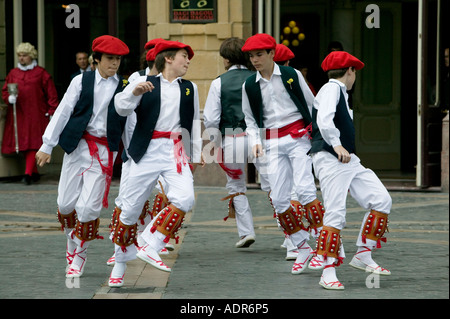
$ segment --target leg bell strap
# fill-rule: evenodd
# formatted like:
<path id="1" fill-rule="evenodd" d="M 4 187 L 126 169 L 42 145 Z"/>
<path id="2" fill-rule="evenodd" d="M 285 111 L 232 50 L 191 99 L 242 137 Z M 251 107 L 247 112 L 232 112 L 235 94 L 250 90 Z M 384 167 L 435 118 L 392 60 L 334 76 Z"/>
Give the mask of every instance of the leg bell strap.
<path id="1" fill-rule="evenodd" d="M 339 254 L 341 245 L 341 241 L 340 230 L 332 227 L 327 226 L 323 226 L 321 232 L 317 241 L 317 255 L 322 255 L 325 257 L 331 257 L 339 259 Z"/>
<path id="2" fill-rule="evenodd" d="M 156 230 L 165 235 L 167 235 L 163 242 L 168 242 L 170 238 L 175 239 L 177 244 L 179 237 L 175 236 L 178 232 L 182 225 L 186 213 L 177 208 L 174 205 L 170 204 L 165 208 L 157 215 L 150 232 L 154 233 Z"/>
<path id="3" fill-rule="evenodd" d="M 152 218 L 157 216 L 156 215 L 162 210 L 170 204 L 170 203 L 164 191 L 164 189 L 162 184 L 159 180 L 158 182 L 159 183 L 161 190 L 155 197 L 151 213 Z"/>
<path id="4" fill-rule="evenodd" d="M 228 205 L 228 215 L 224 218 L 225 222 L 228 218 L 235 218 L 235 209 L 233 199 L 234 201 L 234 197 L 242 195 L 245 195 L 245 193 L 241 192 L 233 194 L 232 194 L 221 199 L 222 201 L 227 200 L 229 200 Z"/>
<path id="5" fill-rule="evenodd" d="M 120 208 L 116 206 L 113 212 L 111 219 L 111 221 L 109 225 L 109 230 L 110 228 L 111 233 L 115 231 L 114 230 L 119 220 L 119 217 L 121 213 L 121 209 Z"/>
<path id="6" fill-rule="evenodd" d="M 146 224 L 145 223 L 144 219 L 147 218 L 145 217 L 151 213 L 150 209 L 150 205 L 148 200 L 147 200 L 144 205 L 141 213 L 138 219 L 141 224 L 142 225 Z"/>
<path id="7" fill-rule="evenodd" d="M 57 212 L 58 220 L 61 225 L 61 229 L 63 232 L 64 228 L 66 228 L 70 229 L 71 228 L 75 228 L 75 227 L 77 223 L 77 215 L 75 210 L 74 210 L 70 213 L 66 215 L 61 214 L 59 210 L 59 208 Z"/>
<path id="8" fill-rule="evenodd" d="M 77 238 L 81 240 L 81 248 L 83 245 L 86 241 L 90 241 L 96 239 L 103 239 L 103 237 L 98 235 L 98 230 L 100 222 L 99 218 L 96 219 L 88 222 L 82 223 L 78 220 L 74 233 Z"/>
<path id="9" fill-rule="evenodd" d="M 386 242 L 386 238 L 383 237 L 384 233 L 388 230 L 388 214 L 387 214 L 373 210 L 371 210 L 363 226 L 362 233 L 362 240 L 365 244 L 367 239 L 373 240 L 377 242 L 377 248 L 381 248 L 381 241 Z"/>
<path id="10" fill-rule="evenodd" d="M 278 220 L 281 227 L 287 235 L 290 235 L 295 233 L 305 228 L 302 221 L 302 210 L 300 213 L 296 211 L 295 212 L 292 206 L 288 208 L 288 210 L 283 213 L 277 215 Z"/>
<path id="11" fill-rule="evenodd" d="M 294 200 L 291 200 L 291 204 L 293 207 L 295 212 L 299 213 L 303 215 L 305 213 L 304 209 L 305 210 L 304 206 L 298 201 Z"/>
<path id="12" fill-rule="evenodd" d="M 131 225 L 126 225 L 124 224 L 119 220 L 115 225 L 114 231 L 112 239 L 113 243 L 114 243 L 120 246 L 123 252 L 126 252 L 126 247 L 127 247 L 133 244 L 137 245 L 137 241 L 136 237 L 137 233 L 137 224 Z"/>
<path id="13" fill-rule="evenodd" d="M 165 194 L 160 192 L 156 195 L 154 200 L 152 209 L 151 213 L 152 217 L 156 217 L 157 214 L 166 207 L 169 203 L 168 199 Z"/>
<path id="14" fill-rule="evenodd" d="M 306 213 L 306 217 L 310 225 L 314 230 L 323 226 L 323 216 L 325 212 L 325 210 L 321 202 L 317 199 L 316 199 L 310 203 L 305 205 Z"/>

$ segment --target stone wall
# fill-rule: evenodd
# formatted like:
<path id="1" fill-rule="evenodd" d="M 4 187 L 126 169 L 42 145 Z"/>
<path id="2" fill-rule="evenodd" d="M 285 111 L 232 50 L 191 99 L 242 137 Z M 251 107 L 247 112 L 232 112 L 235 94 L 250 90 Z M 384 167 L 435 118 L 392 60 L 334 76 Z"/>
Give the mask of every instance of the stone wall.
<path id="1" fill-rule="evenodd" d="M 170 0 L 148 0 L 147 4 L 148 10 L 147 16 L 148 22 L 148 39 L 161 38 L 168 40 L 180 41 L 191 46 L 195 54 L 185 78 L 190 80 L 196 83 L 199 89 L 200 101 L 200 107 L 203 109 L 211 81 L 225 71 L 223 65 L 222 59 L 219 54 L 220 45 L 225 38 L 234 37 L 246 38 L 251 36 L 252 1 L 232 0 L 219 0 L 217 6 L 217 23 L 201 24 L 192 24 L 170 23 L 169 14 Z"/>

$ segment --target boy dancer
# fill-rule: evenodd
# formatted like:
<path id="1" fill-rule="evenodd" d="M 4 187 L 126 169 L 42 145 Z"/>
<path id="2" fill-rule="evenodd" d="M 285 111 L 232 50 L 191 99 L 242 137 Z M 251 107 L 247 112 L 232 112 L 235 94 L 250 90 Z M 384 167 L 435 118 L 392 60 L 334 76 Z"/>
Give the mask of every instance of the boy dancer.
<path id="1" fill-rule="evenodd" d="M 116 73 L 120 65 L 121 57 L 129 53 L 128 47 L 120 39 L 106 35 L 97 38 L 92 42 L 92 49 L 97 66 L 96 72 L 86 72 L 74 78 L 43 135 L 43 144 L 36 155 L 37 164 L 41 166 L 50 162 L 52 149 L 58 144 L 62 147 L 65 152 L 58 189 L 58 218 L 68 239 L 66 257 L 68 262 L 67 277 L 80 277 L 84 270 L 88 246 L 93 239 L 100 238 L 98 234 L 99 218 L 102 207 L 108 207 L 107 197 L 112 176 L 113 164 L 116 155 L 119 148 L 119 144 L 126 119 L 118 115 L 114 107 L 114 95 L 121 91 L 126 84 Z"/>
<path id="2" fill-rule="evenodd" d="M 127 152 L 131 138 L 135 128 L 136 122 L 136 113 L 132 112 L 127 118 L 122 139 L 124 146 L 122 157 L 123 162 L 122 166 L 120 182 L 119 193 L 115 201 L 116 206 L 113 212 L 110 227 L 112 231 L 112 225 L 118 217 L 121 211 L 122 203 L 122 194 L 127 185 L 129 165 L 130 166 L 129 156 Z M 156 196 L 152 212 L 148 199 L 144 204 L 141 215 L 139 216 L 139 220 L 137 228 L 137 240 L 138 246 L 142 246 L 144 242 L 140 237 L 140 235 L 148 224 L 154 215 L 155 207 L 157 203 L 163 203 L 166 201 L 160 200 L 158 196 L 162 196 L 160 187 L 159 192 Z M 147 49 L 146 60 L 149 66 L 145 69 L 134 73 L 129 77 L 129 82 L 133 82 L 137 77 L 144 75 L 157 75 L 158 73 L 154 65 L 155 56 L 153 49 L 157 42 L 165 41 L 161 39 L 155 39 L 147 42 L 144 48 Z M 113 266 L 115 262 L 115 253 L 107 261 L 107 265 Z M 166 206 L 159 208 L 157 212 L 158 212 Z M 173 245 L 169 247 L 173 249 Z M 148 72 L 146 73 L 140 71 L 142 71 Z"/>
<path id="3" fill-rule="evenodd" d="M 190 46 L 176 41 L 164 41 L 155 46 L 156 59 L 154 64 L 160 73 L 156 76 L 142 76 L 129 85 L 122 93 L 117 95 L 115 100 L 117 112 L 125 117 L 135 111 L 138 120 L 127 152 L 131 159 L 127 186 L 122 197 L 122 211 L 114 228 L 113 242 L 115 243 L 115 264 L 108 283 L 113 287 L 122 287 L 127 262 L 137 257 L 162 271 L 171 271 L 160 258 L 158 253 L 166 244 L 170 238 L 174 238 L 184 219 L 185 214 L 193 207 L 194 201 L 193 177 L 186 152 L 193 144 L 192 161 L 198 164 L 201 160 L 201 145 L 199 105 L 197 85 L 181 78 L 187 72 L 190 61 L 194 54 Z M 136 223 L 144 205 L 160 175 L 162 176 L 167 184 L 167 196 L 170 204 L 157 215 L 143 232 L 142 237 L 147 243 L 136 254 Z"/>
<path id="4" fill-rule="evenodd" d="M 364 217 L 357 242 L 358 250 L 350 263 L 353 267 L 383 275 L 390 275 L 389 271 L 379 266 L 372 258 L 371 252 L 375 247 L 380 248 L 380 242 L 385 240 L 383 236 L 387 228 L 387 223 L 392 203 L 391 197 L 384 186 L 373 171 L 362 166 L 359 159 L 355 154 L 355 131 L 353 123 L 353 111 L 349 108 L 347 91 L 351 89 L 355 81 L 356 71 L 361 69 L 365 66 L 360 60 L 344 51 L 331 52 L 324 60 L 321 68 L 328 73 L 329 82 L 322 87 L 315 99 L 313 113 L 313 139 L 311 152 L 315 172 L 320 182 L 324 200 L 324 204 L 327 210 L 323 220 L 323 227 L 317 243 L 317 254 L 325 257 L 325 266 L 319 284 L 327 289 L 345 289 L 336 277 L 335 267 L 341 264 L 345 255 L 340 236 L 340 232 L 345 225 L 346 205 L 347 192 L 363 207 L 369 210 Z"/>
<path id="5" fill-rule="evenodd" d="M 257 72 L 246 80 L 243 86 L 242 105 L 252 150 L 255 157 L 260 157 L 265 153 L 268 170 L 268 178 L 270 186 L 272 203 L 279 222 L 285 233 L 289 235 L 294 245 L 300 249 L 292 270 L 292 274 L 299 274 L 306 268 L 306 264 L 310 258 L 312 250 L 308 243 L 309 233 L 303 224 L 301 212 L 294 211 L 291 202 L 291 192 L 294 188 L 300 202 L 307 211 L 313 211 L 323 214 L 323 208 L 316 196 L 316 187 L 314 183 L 311 160 L 307 153 L 310 149 L 309 131 L 311 126 L 311 110 L 314 98 L 301 73 L 294 69 L 289 67 L 280 66 L 273 61 L 276 45 L 275 39 L 268 34 L 257 34 L 247 39 L 242 51 L 250 53 L 250 59 Z M 264 152 L 259 131 L 260 127 L 265 129 Z"/>
<path id="6" fill-rule="evenodd" d="M 238 248 L 248 247 L 255 242 L 255 236 L 252 212 L 246 195 L 246 176 L 245 171 L 248 155 L 247 137 L 245 133 L 246 126 L 242 109 L 242 85 L 248 77 L 254 73 L 248 69 L 250 63 L 247 54 L 240 50 L 246 41 L 234 37 L 226 39 L 222 44 L 219 51 L 227 71 L 212 82 L 209 91 L 204 110 L 204 124 L 210 135 L 214 136 L 220 131 L 217 143 L 223 152 L 223 163 L 220 164 L 228 174 L 226 187 L 230 195 L 223 199 L 229 200 L 229 217 L 235 218 L 239 237 L 239 241 L 234 245 Z"/>

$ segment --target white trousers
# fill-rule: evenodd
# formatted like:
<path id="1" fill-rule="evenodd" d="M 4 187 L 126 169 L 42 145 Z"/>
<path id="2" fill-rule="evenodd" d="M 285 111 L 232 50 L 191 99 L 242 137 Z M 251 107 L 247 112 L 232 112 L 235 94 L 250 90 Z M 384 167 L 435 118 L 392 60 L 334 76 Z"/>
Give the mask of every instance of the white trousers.
<path id="1" fill-rule="evenodd" d="M 227 182 L 226 187 L 229 194 L 244 193 L 247 191 L 246 184 L 246 168 L 248 156 L 248 140 L 247 136 L 240 136 L 238 137 L 228 136 L 223 137 L 223 143 L 224 163 L 226 167 L 234 170 L 239 169 L 244 173 L 237 179 L 233 179 L 227 175 Z M 233 198 L 233 202 L 235 209 L 235 218 L 239 237 L 250 235 L 255 235 L 252 213 L 248 199 L 245 195 L 239 195 Z"/>
<path id="2" fill-rule="evenodd" d="M 90 155 L 88 146 L 85 140 L 81 139 L 78 146 L 72 153 L 64 155 L 58 189 L 57 203 L 61 214 L 65 215 L 70 213 L 75 209 L 77 213 L 78 220 L 81 222 L 88 222 L 99 218 L 102 208 L 102 202 L 106 185 L 106 176 L 102 172 L 99 162 Z M 108 166 L 108 152 L 107 147 L 97 144 L 100 158 L 104 166 Z M 114 152 L 114 159 L 118 153 Z"/>
<path id="3" fill-rule="evenodd" d="M 146 153 L 137 164 L 131 159 L 127 182 L 127 187 L 123 190 L 121 219 L 124 224 L 129 225 L 136 223 L 144 205 L 146 200 L 150 197 L 152 191 L 160 175 L 164 179 L 167 185 L 166 195 L 171 203 L 179 209 L 185 212 L 191 210 L 194 204 L 194 190 L 192 173 L 188 164 L 182 166 L 182 172 L 178 174 L 174 153 L 174 144 L 173 140 L 164 138 L 152 139 Z"/>
<path id="4" fill-rule="evenodd" d="M 166 183 L 165 191 L 169 201 L 176 207 L 182 211 L 187 212 L 191 210 L 195 202 L 193 179 L 189 164 L 183 165 L 181 174 L 177 172 L 177 167 L 174 152 L 174 144 L 173 140 L 164 138 L 152 139 L 145 154 L 137 164 L 131 158 L 126 186 L 123 190 L 121 198 L 122 211 L 119 219 L 126 225 L 132 225 L 137 222 L 145 202 L 150 196 L 160 175 Z M 142 234 L 142 238 L 148 243 L 153 245 L 162 245 L 157 251 L 165 246 L 163 240 L 165 237 L 160 232 L 150 233 L 152 223 L 150 223 Z M 125 253 L 121 251 L 120 247 L 115 244 L 116 261 L 123 262 L 136 258 L 136 250 L 134 245 L 128 246 Z M 149 243 L 150 239 L 153 243 Z"/>
<path id="5" fill-rule="evenodd" d="M 120 180 L 119 191 L 118 195 L 115 200 L 115 205 L 120 208 L 122 208 L 122 199 L 125 188 L 126 190 L 127 188 L 129 172 L 132 160 L 133 159 L 128 159 L 127 161 L 122 163 L 121 175 Z M 164 179 L 160 176 L 155 186 L 158 192 L 162 191 L 159 183 L 160 181 L 163 186 L 165 192 L 166 189 L 166 185 Z"/>
<path id="6" fill-rule="evenodd" d="M 363 166 L 356 155 L 352 154 L 350 162 L 345 164 L 338 161 L 337 158 L 327 151 L 322 151 L 312 155 L 312 159 L 315 173 L 320 182 L 323 197 L 325 212 L 323 222 L 324 226 L 329 226 L 341 230 L 345 227 L 346 219 L 346 202 L 348 193 L 355 199 L 360 206 L 367 210 L 375 210 L 389 215 L 393 201 L 385 187 L 373 171 Z M 360 235 L 358 237 L 357 246 L 363 246 Z M 363 224 L 368 214 L 366 213 L 363 220 Z"/>
<path id="7" fill-rule="evenodd" d="M 265 154 L 267 166 L 267 176 L 270 186 L 272 203 L 277 214 L 284 212 L 290 208 L 291 193 L 294 192 L 297 196 L 298 200 L 302 205 L 306 205 L 316 199 L 316 188 L 312 171 L 312 165 L 311 158 L 307 154 L 311 147 L 310 140 L 306 135 L 300 138 L 293 138 L 289 135 L 280 138 L 265 140 Z"/>
<path id="8" fill-rule="evenodd" d="M 291 199 L 296 198 L 302 205 L 306 205 L 317 198 L 311 159 L 307 154 L 311 147 L 310 141 L 307 135 L 300 138 L 293 138 L 289 135 L 283 137 L 265 140 L 264 150 L 265 149 L 264 159 L 260 159 L 259 169 L 266 174 L 262 177 L 268 181 L 270 190 L 270 197 L 276 214 L 285 213 L 291 206 Z M 309 232 L 301 230 L 289 236 L 291 240 L 296 247 L 309 238 Z"/>

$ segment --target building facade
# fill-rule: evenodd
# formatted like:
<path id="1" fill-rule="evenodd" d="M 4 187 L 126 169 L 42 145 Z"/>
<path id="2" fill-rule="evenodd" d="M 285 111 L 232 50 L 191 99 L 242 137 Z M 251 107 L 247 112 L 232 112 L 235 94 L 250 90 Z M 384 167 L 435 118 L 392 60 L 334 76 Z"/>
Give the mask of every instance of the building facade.
<path id="1" fill-rule="evenodd" d="M 449 1 L 433 0 L 364 1 L 356 0 L 112 0 L 78 1 L 71 7 L 59 0 L 0 0 L 0 85 L 8 71 L 17 64 L 14 49 L 19 42 L 31 42 L 39 51 L 38 63 L 46 68 L 54 78 L 61 99 L 75 69 L 75 53 L 80 50 L 89 51 L 92 40 L 103 33 L 118 36 L 130 46 L 130 53 L 122 62 L 121 73 L 126 76 L 141 68 L 140 59 L 145 42 L 153 38 L 176 40 L 189 44 L 196 52 L 186 77 L 199 85 L 200 105 L 204 105 L 211 81 L 225 71 L 218 52 L 221 42 L 230 36 L 245 38 L 261 31 L 273 35 L 278 42 L 287 44 L 297 56 L 291 63 L 294 68 L 307 70 L 307 79 L 317 92 L 326 81 L 319 65 L 328 52 L 330 43 L 339 41 L 345 50 L 360 58 L 367 65 L 358 75 L 352 96 L 357 134 L 357 151 L 364 164 L 373 169 L 383 178 L 412 181 L 418 187 L 424 188 L 441 185 L 442 120 L 445 115 L 443 103 L 444 89 L 442 79 L 446 72 L 444 55 L 450 28 L 443 12 L 450 12 Z M 209 165 L 204 169 L 196 172 L 196 182 L 202 185 L 223 185 L 225 180 L 217 165 Z M 0 156 L 0 177 L 13 175 L 20 171 L 21 157 Z M 255 182 L 257 178 L 250 166 L 249 171 L 249 183 Z M 54 156 L 54 165 L 58 165 L 62 156 L 61 152 Z M 6 106 L 2 103 L 1 126 Z"/>

